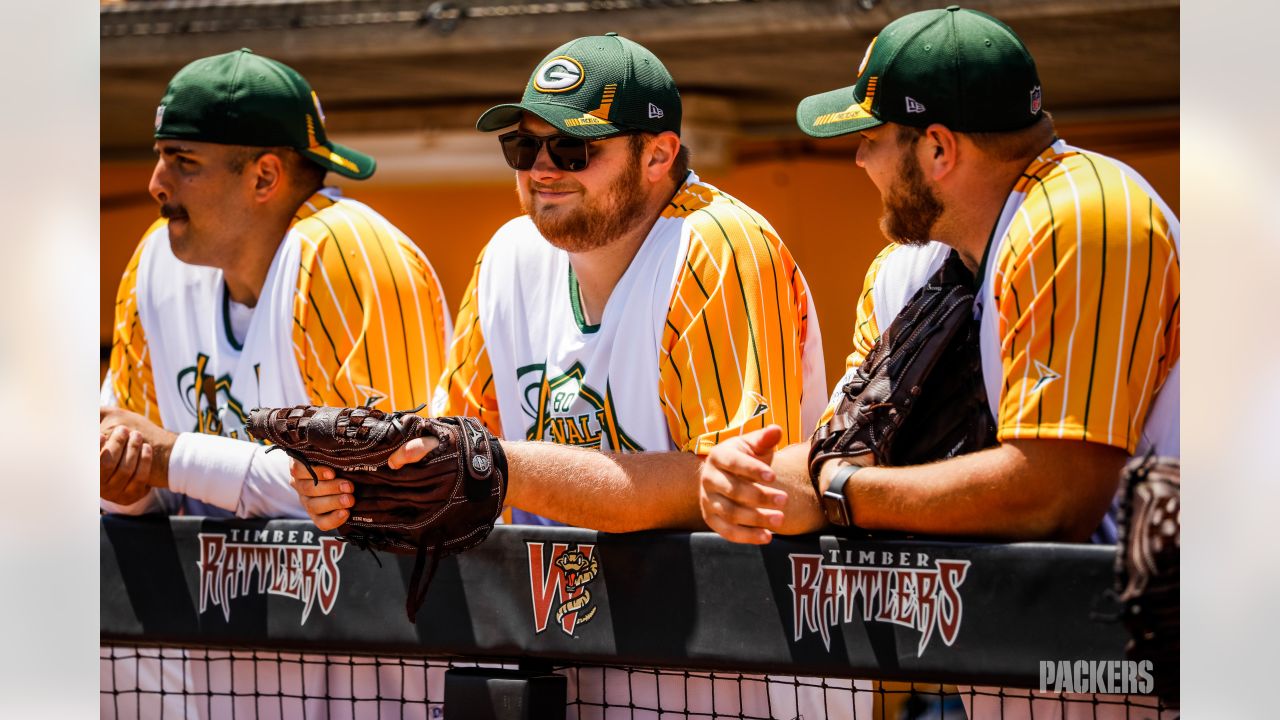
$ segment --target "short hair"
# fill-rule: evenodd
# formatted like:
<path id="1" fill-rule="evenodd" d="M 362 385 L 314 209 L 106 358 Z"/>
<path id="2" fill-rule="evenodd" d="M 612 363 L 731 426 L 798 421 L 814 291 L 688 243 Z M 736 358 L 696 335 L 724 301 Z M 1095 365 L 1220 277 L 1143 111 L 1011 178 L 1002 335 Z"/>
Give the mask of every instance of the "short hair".
<path id="1" fill-rule="evenodd" d="M 249 163 L 257 160 L 268 153 L 277 155 L 285 166 L 291 182 L 294 186 L 307 191 L 308 196 L 322 188 L 327 174 L 327 169 L 308 159 L 295 149 L 287 146 L 277 146 L 273 147 L 244 147 L 232 153 L 228 161 L 229 168 L 235 173 L 241 173 Z"/>
<path id="2" fill-rule="evenodd" d="M 669 177 L 679 185 L 683 183 L 688 172 L 690 161 L 690 150 L 682 142 L 669 170 Z M 657 133 L 643 133 L 630 136 L 630 145 L 632 156 L 638 158 L 643 150 L 645 139 L 655 137 Z"/>
<path id="3" fill-rule="evenodd" d="M 1044 111 L 1039 119 L 1027 127 L 1011 131 L 972 133 L 960 133 L 971 140 L 980 151 L 997 162 L 1013 162 L 1026 160 L 1050 145 L 1057 139 L 1056 129 L 1052 115 L 1048 111 Z M 898 142 L 904 145 L 916 142 L 924 135 L 926 129 L 911 126 L 899 125 Z"/>

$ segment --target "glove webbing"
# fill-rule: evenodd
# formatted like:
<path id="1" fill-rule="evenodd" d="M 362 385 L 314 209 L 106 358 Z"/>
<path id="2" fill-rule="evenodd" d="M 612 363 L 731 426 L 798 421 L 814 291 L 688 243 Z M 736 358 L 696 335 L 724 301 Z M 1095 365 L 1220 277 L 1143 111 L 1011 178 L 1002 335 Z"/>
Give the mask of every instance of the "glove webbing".
<path id="1" fill-rule="evenodd" d="M 269 453 L 275 450 L 281 450 L 304 466 L 312 478 L 315 485 L 319 485 L 319 479 L 310 460 L 299 450 L 278 445 L 272 445 L 264 452 Z M 389 420 L 399 428 L 400 420 L 403 416 L 416 414 L 428 405 L 423 403 L 411 410 L 396 411 L 389 414 Z M 373 403 L 383 399 L 377 396 L 371 396 L 363 407 L 370 407 Z"/>

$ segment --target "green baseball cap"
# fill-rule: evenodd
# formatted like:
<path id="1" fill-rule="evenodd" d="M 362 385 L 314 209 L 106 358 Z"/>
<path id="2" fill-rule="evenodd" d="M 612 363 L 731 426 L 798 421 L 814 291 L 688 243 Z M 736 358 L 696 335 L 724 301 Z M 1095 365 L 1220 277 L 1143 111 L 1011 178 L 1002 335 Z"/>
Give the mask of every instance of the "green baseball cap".
<path id="1" fill-rule="evenodd" d="M 831 137 L 864 130 L 888 122 L 917 127 L 939 123 L 956 132 L 1005 132 L 1029 126 L 1041 116 L 1042 95 L 1035 63 L 1025 46 L 1011 29 L 990 15 L 953 5 L 946 8 L 911 13 L 887 25 L 871 43 L 859 69 L 856 85 L 804 98 L 797 108 L 797 123 L 804 132 L 815 137 Z"/>
<path id="2" fill-rule="evenodd" d="M 565 134 L 584 138 L 605 137 L 627 130 L 680 133 L 682 107 L 679 93 L 670 74 L 658 58 L 642 46 L 615 33 L 579 38 L 559 47 L 540 62 L 529 80 L 521 102 L 499 105 L 484 112 L 477 122 L 477 129 L 486 132 L 498 130 L 519 123 L 523 112 L 530 112 L 556 127 Z"/>
<path id="3" fill-rule="evenodd" d="M 257 147 L 287 146 L 297 149 L 303 156 L 325 168 L 354 179 L 366 179 L 374 173 L 377 163 L 372 157 L 328 140 L 324 115 L 315 92 L 301 75 L 283 63 L 258 55 L 246 49 L 199 59 L 187 65 L 173 77 L 156 112 L 154 138 L 159 139 L 185 139 L 223 144 Z"/>

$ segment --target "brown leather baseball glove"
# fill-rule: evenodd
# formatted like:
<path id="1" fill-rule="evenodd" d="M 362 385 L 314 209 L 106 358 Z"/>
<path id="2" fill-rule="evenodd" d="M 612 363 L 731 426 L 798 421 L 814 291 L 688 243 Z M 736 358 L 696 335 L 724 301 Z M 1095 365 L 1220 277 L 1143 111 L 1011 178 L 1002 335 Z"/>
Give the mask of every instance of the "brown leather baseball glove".
<path id="1" fill-rule="evenodd" d="M 971 452 L 996 444 L 996 436 L 983 382 L 978 341 L 978 324 L 973 315 L 973 277 L 954 250 L 930 280 L 911 298 L 874 345 L 850 382 L 846 383 L 832 419 L 813 434 L 809 459 L 811 478 L 815 484 L 823 462 L 832 458 L 871 455 L 876 465 L 916 465 Z"/>
<path id="2" fill-rule="evenodd" d="M 1180 654 L 1180 460 L 1175 458 L 1147 456 L 1131 460 L 1125 467 L 1122 477 L 1123 497 L 1117 519 L 1118 539 L 1116 562 L 1117 586 L 1122 607 L 1121 619 L 1130 633 L 1125 649 L 1128 660 L 1151 660 L 1156 695 L 1177 707 L 1180 684 L 1179 660 Z"/>
<path id="3" fill-rule="evenodd" d="M 440 559 L 473 547 L 486 539 L 504 505 L 508 468 L 499 442 L 477 419 L 464 417 L 425 418 L 415 414 L 418 410 L 387 413 L 374 409 L 297 406 L 289 408 L 258 408 L 251 411 L 247 428 L 255 438 L 268 441 L 310 469 L 314 464 L 330 467 L 354 485 L 354 501 L 347 520 L 339 529 L 341 538 L 362 548 L 417 555 L 406 606 L 408 617 L 413 622 Z M 410 440 L 420 437 L 435 437 L 440 444 L 420 461 L 392 471 L 386 463 L 390 455 Z"/>

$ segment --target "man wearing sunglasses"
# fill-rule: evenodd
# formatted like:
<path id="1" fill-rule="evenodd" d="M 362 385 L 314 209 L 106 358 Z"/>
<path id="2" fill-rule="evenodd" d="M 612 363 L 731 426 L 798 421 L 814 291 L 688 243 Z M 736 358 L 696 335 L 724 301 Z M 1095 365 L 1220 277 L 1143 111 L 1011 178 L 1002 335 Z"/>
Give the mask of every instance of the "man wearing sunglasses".
<path id="1" fill-rule="evenodd" d="M 782 444 L 800 441 L 812 430 L 827 400 L 817 319 L 804 278 L 770 224 L 746 205 L 699 179 L 688 167 L 688 153 L 681 143 L 681 101 L 675 83 L 656 56 L 632 41 L 611 34 L 577 39 L 551 52 L 534 70 L 521 102 L 492 107 L 476 123 L 481 131 L 496 132 L 505 159 L 513 169 L 523 214 L 498 230 L 482 253 L 460 307 L 452 344 L 432 408 L 433 414 L 477 416 L 502 439 L 509 470 L 508 500 L 515 523 L 566 523 L 615 533 L 658 528 L 706 529 L 699 514 L 696 478 L 702 454 L 723 439 L 775 424 L 783 428 Z M 322 467 L 318 485 L 302 467 L 295 466 L 295 486 L 317 527 L 333 529 L 345 521 L 352 498 L 343 480 Z M 417 439 L 392 458 L 392 467 L 419 460 L 435 443 Z M 784 717 L 813 713 L 823 702 L 819 685 Z M 790 683 L 785 692 L 796 703 Z"/>

